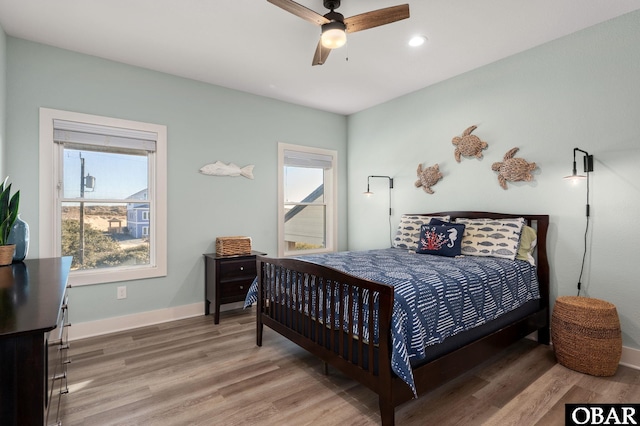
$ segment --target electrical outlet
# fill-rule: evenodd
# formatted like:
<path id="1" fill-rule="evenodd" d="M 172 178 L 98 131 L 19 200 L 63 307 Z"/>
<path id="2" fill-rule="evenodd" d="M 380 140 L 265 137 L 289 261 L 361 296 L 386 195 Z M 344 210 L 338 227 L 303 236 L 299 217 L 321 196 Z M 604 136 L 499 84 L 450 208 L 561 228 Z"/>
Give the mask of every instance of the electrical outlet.
<path id="1" fill-rule="evenodd" d="M 120 286 L 118 287 L 117 288 L 117 299 L 126 299 L 127 297 L 127 290 L 126 286 Z"/>

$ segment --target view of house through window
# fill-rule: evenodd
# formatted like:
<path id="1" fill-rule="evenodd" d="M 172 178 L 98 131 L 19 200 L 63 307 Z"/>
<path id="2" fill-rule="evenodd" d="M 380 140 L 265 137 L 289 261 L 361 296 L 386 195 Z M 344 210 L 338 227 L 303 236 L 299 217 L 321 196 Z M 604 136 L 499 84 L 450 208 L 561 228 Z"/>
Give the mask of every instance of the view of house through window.
<path id="1" fill-rule="evenodd" d="M 41 224 L 40 243 L 42 256 L 72 256 L 71 285 L 79 285 L 166 276 L 166 126 L 41 108 L 40 137 L 40 155 L 41 177 L 40 182 Z"/>
<path id="2" fill-rule="evenodd" d="M 150 222 L 147 197 L 148 177 L 148 164 L 147 153 L 143 151 L 98 149 L 88 145 L 83 147 L 76 144 L 63 144 L 63 195 L 61 201 L 61 251 L 63 256 L 73 256 L 72 269 L 86 269 L 149 264 L 149 246 L 148 229 Z"/>
<path id="3" fill-rule="evenodd" d="M 280 177 L 281 183 L 280 194 L 282 202 L 280 224 L 281 231 L 280 248 L 281 255 L 309 252 L 330 251 L 335 250 L 335 203 L 334 199 L 335 165 L 336 153 L 332 151 L 289 145 L 280 144 L 280 160 L 281 164 Z"/>

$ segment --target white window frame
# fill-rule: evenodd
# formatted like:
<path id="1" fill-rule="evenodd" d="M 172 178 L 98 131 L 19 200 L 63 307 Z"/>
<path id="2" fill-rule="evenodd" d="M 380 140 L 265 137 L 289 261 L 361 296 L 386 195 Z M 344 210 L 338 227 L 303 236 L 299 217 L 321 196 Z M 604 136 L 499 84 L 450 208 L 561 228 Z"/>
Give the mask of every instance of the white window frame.
<path id="1" fill-rule="evenodd" d="M 153 191 L 153 196 L 149 196 L 151 209 L 154 214 L 154 220 L 149 228 L 151 245 L 150 250 L 150 263 L 146 265 L 126 266 L 73 271 L 69 274 L 69 284 L 75 286 L 115 282 L 167 276 L 167 128 L 163 125 L 153 124 L 40 107 L 39 165 L 39 256 L 43 258 L 61 256 L 60 228 L 61 224 L 61 206 L 59 199 L 61 187 L 60 177 L 62 157 L 60 145 L 53 142 L 54 120 L 62 120 L 157 133 L 156 152 L 149 155 L 149 191 Z"/>
<path id="2" fill-rule="evenodd" d="M 338 178 L 338 155 L 337 151 L 305 146 L 282 143 L 278 143 L 278 256 L 282 257 L 316 253 L 333 252 L 337 251 L 338 219 L 338 196 L 337 192 Z M 285 150 L 290 151 L 297 151 L 303 153 L 324 155 L 332 157 L 332 168 L 324 170 L 324 193 L 326 212 L 325 248 L 315 249 L 288 251 L 286 246 L 285 237 L 285 211 L 284 176 Z"/>

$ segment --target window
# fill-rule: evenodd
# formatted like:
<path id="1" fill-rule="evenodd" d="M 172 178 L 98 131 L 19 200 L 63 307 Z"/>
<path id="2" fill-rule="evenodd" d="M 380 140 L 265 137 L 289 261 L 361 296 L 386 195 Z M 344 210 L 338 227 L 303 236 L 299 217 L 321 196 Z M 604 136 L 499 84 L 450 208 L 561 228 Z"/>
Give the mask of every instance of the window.
<path id="1" fill-rule="evenodd" d="M 40 108 L 40 257 L 73 256 L 70 284 L 78 285 L 166 276 L 166 126 Z"/>
<path id="2" fill-rule="evenodd" d="M 335 251 L 337 238 L 337 192 L 335 188 L 337 181 L 337 152 L 329 150 L 279 143 L 279 227 L 279 256 Z"/>

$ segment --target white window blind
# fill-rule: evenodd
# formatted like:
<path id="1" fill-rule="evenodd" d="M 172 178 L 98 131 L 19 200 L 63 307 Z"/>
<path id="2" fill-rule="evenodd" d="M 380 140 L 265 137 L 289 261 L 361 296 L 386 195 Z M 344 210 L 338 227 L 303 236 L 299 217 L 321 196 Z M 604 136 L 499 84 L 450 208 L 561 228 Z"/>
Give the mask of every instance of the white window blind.
<path id="1" fill-rule="evenodd" d="M 284 150 L 284 166 L 303 167 L 316 168 L 331 169 L 333 157 L 331 155 L 327 155 L 315 153 L 295 151 L 291 150 Z"/>
<path id="2" fill-rule="evenodd" d="M 62 120 L 53 119 L 54 129 L 54 142 L 68 144 L 77 144 L 118 149 L 135 150 L 151 152 L 156 152 L 156 147 L 157 133 L 92 124 Z"/>

